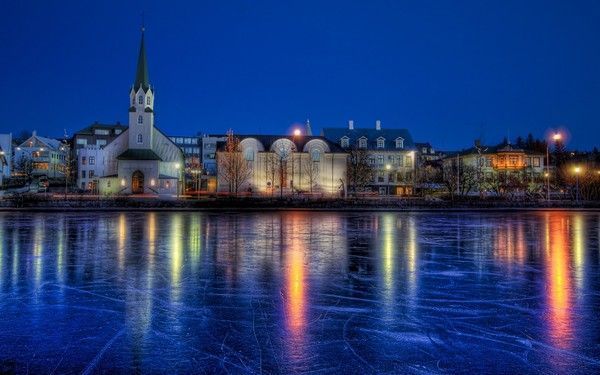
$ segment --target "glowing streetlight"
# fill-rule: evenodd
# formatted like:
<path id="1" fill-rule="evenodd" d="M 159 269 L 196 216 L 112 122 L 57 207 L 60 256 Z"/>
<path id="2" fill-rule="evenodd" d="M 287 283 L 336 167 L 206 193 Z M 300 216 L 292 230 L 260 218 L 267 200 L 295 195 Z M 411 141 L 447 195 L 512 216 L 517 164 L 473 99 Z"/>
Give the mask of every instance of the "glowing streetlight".
<path id="1" fill-rule="evenodd" d="M 575 166 L 574 170 L 576 177 L 576 200 L 579 204 L 579 176 L 582 170 L 579 166 Z"/>
<path id="2" fill-rule="evenodd" d="M 385 170 L 390 170 L 391 169 L 391 165 L 390 164 L 386 164 L 385 168 L 387 169 Z"/>
<path id="3" fill-rule="evenodd" d="M 295 137 L 296 136 L 300 136 L 301 134 L 301 133 L 300 129 L 295 129 L 293 133 Z"/>
<path id="4" fill-rule="evenodd" d="M 562 134 L 557 132 L 552 135 L 552 139 L 556 142 L 556 141 L 560 141 L 562 138 Z"/>

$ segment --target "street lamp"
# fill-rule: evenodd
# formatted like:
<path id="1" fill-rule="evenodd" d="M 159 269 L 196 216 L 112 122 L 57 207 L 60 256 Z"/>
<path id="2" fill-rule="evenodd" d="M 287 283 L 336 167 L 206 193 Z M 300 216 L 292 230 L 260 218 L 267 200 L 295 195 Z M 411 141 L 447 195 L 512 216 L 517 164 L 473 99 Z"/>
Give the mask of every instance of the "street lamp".
<path id="1" fill-rule="evenodd" d="M 578 204 L 579 202 L 579 175 L 581 172 L 581 168 L 578 166 L 577 165 L 574 169 L 574 170 L 576 177 L 576 200 Z"/>
<path id="2" fill-rule="evenodd" d="M 177 164 L 176 162 L 175 167 L 177 171 L 177 183 L 176 187 L 177 191 L 177 198 L 179 198 L 179 188 L 180 180 L 180 170 L 181 166 L 178 162 Z"/>
<path id="3" fill-rule="evenodd" d="M 550 174 L 549 167 L 550 169 L 549 148 L 549 143 L 547 143 L 547 158 L 546 167 L 547 173 L 546 171 L 547 183 L 547 200 L 549 203 L 550 197 Z M 562 137 L 561 133 L 555 132 L 552 136 L 552 140 L 556 143 L 562 139 Z"/>

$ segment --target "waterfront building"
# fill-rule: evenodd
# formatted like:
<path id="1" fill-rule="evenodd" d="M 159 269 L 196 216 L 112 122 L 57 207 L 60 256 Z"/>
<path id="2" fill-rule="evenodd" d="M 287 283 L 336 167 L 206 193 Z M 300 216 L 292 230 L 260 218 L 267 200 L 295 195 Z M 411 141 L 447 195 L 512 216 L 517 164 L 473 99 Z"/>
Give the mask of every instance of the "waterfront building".
<path id="1" fill-rule="evenodd" d="M 347 153 L 338 145 L 320 136 L 312 136 L 298 135 L 290 136 L 268 135 L 244 135 L 236 137 L 239 141 L 239 155 L 248 167 L 248 176 L 238 188 L 238 192 L 249 192 L 272 196 L 299 194 L 310 194 L 342 196 L 346 191 L 346 173 Z M 232 192 L 226 170 L 222 161 L 227 157 L 226 142 L 219 142 L 220 146 L 217 153 L 218 192 Z"/>
<path id="2" fill-rule="evenodd" d="M 443 172 L 448 180 L 448 174 L 456 174 L 458 164 L 460 168 L 459 176 L 461 176 L 463 186 L 469 182 L 474 189 L 502 194 L 510 192 L 530 190 L 541 186 L 544 181 L 544 175 L 546 171 L 545 154 L 540 152 L 515 147 L 508 143 L 504 143 L 496 146 L 482 146 L 470 148 L 457 153 L 449 154 L 443 158 Z"/>
<path id="3" fill-rule="evenodd" d="M 31 136 L 15 148 L 14 155 L 14 168 L 15 174 L 28 178 L 35 177 L 43 177 L 52 180 L 64 180 L 65 176 L 66 162 L 68 158 L 68 151 L 64 143 L 56 139 L 39 136 L 36 131 L 33 131 Z"/>
<path id="4" fill-rule="evenodd" d="M 99 179 L 99 193 L 104 194 L 178 194 L 181 190 L 182 170 L 184 163 L 183 153 L 175 143 L 155 126 L 154 115 L 155 96 L 149 78 L 144 39 L 143 29 L 141 40 L 135 80 L 129 94 L 129 126 L 111 142 L 102 149 L 104 156 L 103 176 Z"/>
<path id="5" fill-rule="evenodd" d="M 177 136 L 170 135 L 169 137 L 173 143 L 174 143 L 182 150 L 184 157 L 183 176 L 184 182 L 184 191 L 195 191 L 200 189 L 200 179 L 202 172 L 202 136 L 198 135 L 194 136 L 185 135 L 187 136 L 175 135 Z"/>
<path id="6" fill-rule="evenodd" d="M 13 151 L 12 142 L 12 133 L 6 134 L 0 134 L 0 187 L 4 185 L 11 176 L 12 155 Z"/>
<path id="7" fill-rule="evenodd" d="M 414 191 L 416 163 L 416 149 L 410 132 L 406 129 L 390 129 L 382 128 L 381 123 L 378 119 L 374 128 L 360 128 L 354 126 L 354 121 L 350 120 L 347 127 L 327 127 L 322 130 L 322 134 L 326 139 L 347 151 L 356 150 L 363 150 L 368 153 L 369 164 L 373 171 L 373 177 L 367 189 L 382 195 L 412 195 Z"/>

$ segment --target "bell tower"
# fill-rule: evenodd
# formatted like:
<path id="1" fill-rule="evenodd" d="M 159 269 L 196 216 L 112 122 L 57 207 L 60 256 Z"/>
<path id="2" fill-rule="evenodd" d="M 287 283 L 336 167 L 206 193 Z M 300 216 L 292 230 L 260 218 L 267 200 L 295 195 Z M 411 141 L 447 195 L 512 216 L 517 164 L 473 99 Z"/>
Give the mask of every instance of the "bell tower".
<path id="1" fill-rule="evenodd" d="M 134 83 L 130 91 L 129 100 L 129 149 L 152 149 L 154 126 L 154 114 L 153 110 L 154 104 L 154 93 L 149 82 L 149 78 L 144 39 L 145 28 L 142 26 L 141 35 L 141 40 L 137 64 L 136 74 Z"/>

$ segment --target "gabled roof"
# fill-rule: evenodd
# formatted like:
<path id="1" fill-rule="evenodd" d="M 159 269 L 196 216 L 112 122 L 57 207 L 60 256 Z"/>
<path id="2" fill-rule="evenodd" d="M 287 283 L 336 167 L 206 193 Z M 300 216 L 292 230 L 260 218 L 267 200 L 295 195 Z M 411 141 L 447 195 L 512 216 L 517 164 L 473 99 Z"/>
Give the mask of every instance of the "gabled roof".
<path id="1" fill-rule="evenodd" d="M 156 160 L 160 161 L 162 160 L 153 150 L 149 149 L 128 149 L 117 157 L 118 160 Z"/>
<path id="2" fill-rule="evenodd" d="M 128 127 L 129 126 L 118 123 L 114 124 L 102 124 L 96 122 L 92 124 L 74 133 L 76 134 L 73 135 L 93 135 L 95 129 L 102 129 L 111 130 L 114 134 L 114 130 L 118 129 L 122 131 L 123 131 L 128 128 Z"/>
<path id="3" fill-rule="evenodd" d="M 350 139 L 350 146 L 360 138 L 364 137 L 368 139 L 367 149 L 388 150 L 398 150 L 393 142 L 387 142 L 384 148 L 377 148 L 377 139 L 381 137 L 391 140 L 395 140 L 401 137 L 404 141 L 403 150 L 410 150 L 415 148 L 412 137 L 410 133 L 407 129 L 391 129 L 383 128 L 379 130 L 372 128 L 359 128 L 349 129 L 345 127 L 333 127 L 329 128 L 323 128 L 322 133 L 323 136 L 332 142 L 338 144 L 341 138 L 345 136 Z"/>
<path id="4" fill-rule="evenodd" d="M 540 152 L 514 147 L 511 144 L 502 143 L 494 146 L 487 146 L 483 145 L 479 147 L 479 152 L 476 147 L 467 148 L 460 151 L 450 152 L 448 153 L 447 158 L 455 157 L 458 155 L 462 156 L 467 155 L 478 154 L 480 151 L 482 155 L 490 154 L 507 153 L 512 152 L 530 154 L 541 154 Z"/>
<path id="5" fill-rule="evenodd" d="M 32 136 L 20 144 L 19 147 L 25 147 L 23 148 L 29 147 L 28 143 L 35 141 L 39 142 L 45 145 L 50 148 L 55 149 L 59 149 L 62 143 L 58 140 L 50 138 L 39 136 L 37 134 L 33 134 Z"/>

